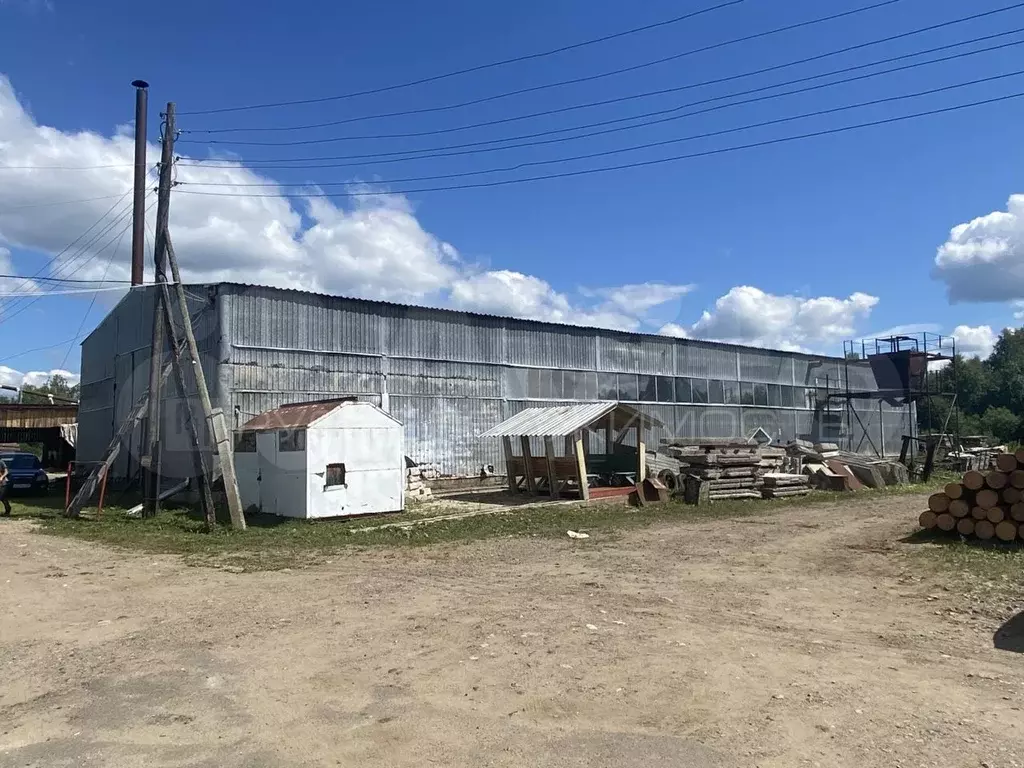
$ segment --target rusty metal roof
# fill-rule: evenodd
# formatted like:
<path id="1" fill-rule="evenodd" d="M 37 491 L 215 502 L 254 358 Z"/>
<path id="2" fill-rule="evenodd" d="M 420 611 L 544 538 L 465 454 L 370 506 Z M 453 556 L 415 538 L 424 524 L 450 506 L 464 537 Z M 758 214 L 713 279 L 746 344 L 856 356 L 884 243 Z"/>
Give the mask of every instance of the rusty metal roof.
<path id="1" fill-rule="evenodd" d="M 547 407 L 527 408 L 483 433 L 479 437 L 532 436 L 559 436 L 572 435 L 577 431 L 597 423 L 604 423 L 609 414 L 614 414 L 616 424 L 625 425 L 633 420 L 642 419 L 646 426 L 664 426 L 659 420 L 624 404 L 613 401 L 572 405 Z"/>
<path id="2" fill-rule="evenodd" d="M 307 427 L 336 408 L 347 403 L 356 402 L 356 397 L 343 397 L 309 402 L 286 404 L 252 418 L 241 427 L 241 431 L 257 431 L 300 428 Z"/>

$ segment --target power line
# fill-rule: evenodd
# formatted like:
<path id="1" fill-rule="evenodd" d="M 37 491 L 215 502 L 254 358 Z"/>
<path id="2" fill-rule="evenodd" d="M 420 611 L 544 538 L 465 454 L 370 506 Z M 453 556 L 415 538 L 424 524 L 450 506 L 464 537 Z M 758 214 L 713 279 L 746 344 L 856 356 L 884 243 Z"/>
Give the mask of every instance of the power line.
<path id="1" fill-rule="evenodd" d="M 107 279 L 103 280 L 87 279 L 81 279 L 50 277 L 28 276 L 22 275 L 0 274 L 0 279 L 17 279 L 30 280 L 34 282 L 45 282 L 62 283 L 85 284 L 101 283 L 108 284 L 129 284 L 130 280 Z"/>
<path id="2" fill-rule="evenodd" d="M 22 356 L 36 352 L 56 348 L 79 340 L 89 334 L 81 334 L 77 337 L 75 337 L 51 344 L 24 350 L 15 354 L 0 358 L 0 363 L 7 362 Z"/>
<path id="3" fill-rule="evenodd" d="M 21 292 L 23 293 L 10 292 L 0 293 L 0 297 L 31 297 L 34 299 L 45 298 L 53 296 L 59 296 L 89 294 L 107 292 L 131 290 L 142 286 L 111 286 L 107 287 L 102 287 L 64 290 L 40 292 Z"/>
<path id="4" fill-rule="evenodd" d="M 576 160 L 586 160 L 642 150 L 655 146 L 661 146 L 701 138 L 707 138 L 785 123 L 837 113 L 877 104 L 929 95 L 1008 78 L 1024 74 L 1024 70 L 993 76 L 921 91 L 837 106 L 830 109 L 795 115 L 720 130 L 626 146 L 589 154 L 546 160 L 529 161 L 501 168 L 398 179 L 392 179 L 387 182 L 393 184 L 480 175 L 488 173 L 509 172 L 532 166 L 547 165 L 554 163 L 565 163 Z M 336 181 L 288 184 L 278 181 L 240 182 L 220 181 L 182 181 L 181 185 L 194 186 L 234 186 L 238 187 L 267 186 L 283 187 L 361 185 L 366 181 Z M 664 122 L 689 117 L 693 112 L 671 118 L 653 122 Z M 627 126 L 598 132 L 605 133 L 639 127 Z M 508 150 L 512 146 L 501 146 L 499 150 Z M 568 138 L 583 138 L 578 135 Z M 1024 44 L 1023 40 L 1016 44 Z"/>
<path id="5" fill-rule="evenodd" d="M 504 186 L 551 179 L 573 177 L 662 164 L 677 161 L 717 155 L 842 133 L 865 128 L 891 124 L 918 118 L 949 113 L 980 106 L 1008 101 L 1024 96 L 1024 91 L 1007 95 L 899 116 L 845 126 L 710 150 L 650 160 L 522 178 L 437 187 L 400 190 L 389 190 L 386 194 L 413 194 L 427 192 L 449 191 Z M 245 198 L 283 198 L 287 195 L 191 191 L 179 190 L 183 194 Z M 312 193 L 300 195 L 307 198 L 348 198 L 381 196 L 382 192 L 342 192 L 338 193 Z"/>
<path id="6" fill-rule="evenodd" d="M 118 197 L 118 200 L 91 225 L 80 235 L 74 239 L 71 243 L 60 251 L 38 270 L 32 277 L 34 277 L 39 274 L 73 247 L 91 231 L 99 225 L 131 192 L 131 187 Z M 21 287 L 27 286 L 31 279 L 29 277 Z"/>
<path id="7" fill-rule="evenodd" d="M 130 220 L 121 231 L 112 250 L 103 273 L 103 281 L 105 279 L 127 232 L 131 227 L 133 222 Z M 86 322 L 91 312 L 94 307 L 99 294 L 97 289 L 92 298 L 83 316 L 76 333 L 76 337 L 81 335 Z M 67 350 L 58 368 L 63 369 L 71 353 L 74 346 L 73 340 L 69 345 Z"/>
<path id="8" fill-rule="evenodd" d="M 436 131 L 398 135 L 403 137 L 459 131 L 535 118 L 677 92 L 710 85 L 714 85 L 768 73 L 903 39 L 939 29 L 960 24 L 986 16 L 1024 7 L 1024 2 L 1000 9 L 975 14 L 842 48 L 788 62 L 728 76 L 615 98 L 552 109 Z M 328 127 L 375 119 L 422 114 L 455 109 L 478 104 L 479 99 L 449 105 L 353 117 L 324 123 L 285 127 L 241 127 L 207 130 L 200 129 L 186 130 L 185 134 L 219 134 L 235 132 L 267 132 L 301 130 Z M 905 55 L 904 58 L 1013 34 L 1009 31 L 981 37 L 975 39 Z M 178 143 L 242 143 L 183 139 Z M 397 136 L 379 135 L 353 138 L 392 138 Z"/>
<path id="9" fill-rule="evenodd" d="M 535 86 L 490 96 L 473 102 L 479 103 L 541 90 L 586 82 L 635 71 L 689 56 L 817 24 L 850 16 L 897 3 L 902 0 L 882 0 L 873 4 L 831 15 L 779 27 L 700 47 L 658 59 L 603 73 Z M 496 63 L 399 84 L 345 94 L 307 99 L 204 110 L 181 112 L 181 115 L 213 114 L 329 102 L 385 92 L 446 78 L 467 72 L 500 65 Z M 707 10 L 717 10 L 717 6 Z"/>
<path id="10" fill-rule="evenodd" d="M 44 207 L 58 206 L 99 201 L 117 198 L 123 198 L 123 196 L 113 195 L 104 196 L 82 199 L 31 204 L 19 206 L 0 211 L 0 216 L 16 211 Z"/>
<path id="11" fill-rule="evenodd" d="M 86 166 L 48 166 L 28 165 L 22 166 L 0 165 L 0 170 L 90 170 L 107 169 L 128 168 L 135 167 L 130 163 L 126 164 L 114 164 Z"/>
<path id="12" fill-rule="evenodd" d="M 66 261 L 65 269 L 88 252 L 91 247 L 127 217 L 131 214 L 132 207 L 130 203 L 123 208 L 121 213 L 77 249 Z M 113 210 L 113 206 L 91 227 L 70 245 L 50 259 L 31 276 L 18 290 L 23 288 L 44 270 L 55 262 L 86 234 L 104 219 Z M 17 304 L 17 299 L 6 307 L 6 313 L 0 315 L 0 322 L 9 320 L 25 311 L 38 300 L 39 293 L 24 293 L 23 298 L 33 297 L 13 312 L 9 311 Z M 68 275 L 74 274 L 91 259 L 87 259 L 80 265 L 66 274 Z M 131 193 L 131 188 L 122 196 L 121 201 Z"/>

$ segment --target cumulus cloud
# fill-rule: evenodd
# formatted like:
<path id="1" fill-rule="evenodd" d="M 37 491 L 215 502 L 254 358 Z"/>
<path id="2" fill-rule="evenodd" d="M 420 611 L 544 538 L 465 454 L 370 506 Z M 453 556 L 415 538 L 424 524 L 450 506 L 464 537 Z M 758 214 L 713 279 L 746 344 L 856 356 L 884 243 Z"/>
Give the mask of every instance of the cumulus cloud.
<path id="1" fill-rule="evenodd" d="M 1016 194 L 1009 198 L 1006 211 L 996 211 L 959 225 L 952 229 L 946 242 L 939 247 L 934 262 L 934 276 L 946 283 L 948 296 L 951 302 L 966 301 L 997 302 L 1024 299 L 1024 195 Z"/>
<path id="2" fill-rule="evenodd" d="M 990 355 L 1000 335 L 988 325 L 974 326 L 960 325 L 953 329 L 952 335 L 956 340 L 957 352 L 967 357 L 977 357 L 985 360 Z"/>
<path id="3" fill-rule="evenodd" d="M 643 314 L 658 306 L 679 298 L 693 291 L 696 287 L 692 284 L 676 285 L 657 282 L 644 282 L 646 283 L 624 285 L 610 288 L 580 288 L 581 294 L 588 297 L 604 299 L 607 306 L 629 314 Z"/>
<path id="4" fill-rule="evenodd" d="M 53 375 L 61 375 L 67 380 L 70 386 L 78 385 L 80 379 L 80 375 L 61 369 L 56 369 L 49 371 L 33 371 L 23 372 L 0 364 L 0 385 L 19 388 L 26 385 L 41 386 L 47 383 Z M 13 394 L 8 391 L 7 396 Z"/>
<path id="5" fill-rule="evenodd" d="M 665 325 L 661 331 L 667 335 L 687 335 L 698 338 L 796 351 L 813 351 L 832 346 L 855 333 L 857 322 L 868 317 L 878 301 L 877 297 L 857 292 L 844 299 L 829 297 L 806 298 L 788 295 L 774 295 L 752 286 L 737 286 L 717 299 L 713 309 L 704 312 L 698 321 L 688 328 L 673 324 Z"/>

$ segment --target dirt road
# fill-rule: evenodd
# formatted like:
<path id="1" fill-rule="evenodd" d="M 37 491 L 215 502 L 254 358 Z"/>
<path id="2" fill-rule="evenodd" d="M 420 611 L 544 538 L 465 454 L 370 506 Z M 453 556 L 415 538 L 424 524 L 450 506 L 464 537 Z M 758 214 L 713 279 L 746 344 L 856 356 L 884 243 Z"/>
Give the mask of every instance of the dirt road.
<path id="1" fill-rule="evenodd" d="M 327 766 L 644 766 L 785 766 L 1024 767 L 1024 655 L 993 649 L 993 633 L 1014 605 L 996 605 L 973 615 L 956 590 L 943 591 L 946 576 L 922 573 L 899 538 L 911 529 L 921 498 L 893 497 L 830 505 L 781 508 L 777 514 L 731 521 L 657 527 L 582 541 L 520 538 L 423 548 L 348 552 L 310 569 L 238 574 L 183 565 L 177 557 L 138 556 L 34 533 L 25 521 L 0 523 L 0 766 L 208 766 L 212 768 Z"/>

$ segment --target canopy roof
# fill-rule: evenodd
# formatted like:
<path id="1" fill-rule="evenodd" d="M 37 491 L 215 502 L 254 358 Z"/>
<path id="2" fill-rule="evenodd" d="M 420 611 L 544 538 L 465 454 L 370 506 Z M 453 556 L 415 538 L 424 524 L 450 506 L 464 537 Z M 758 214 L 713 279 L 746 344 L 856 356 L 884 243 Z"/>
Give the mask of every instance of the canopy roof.
<path id="1" fill-rule="evenodd" d="M 612 423 L 618 428 L 637 423 L 647 427 L 663 425 L 658 419 L 643 413 L 628 405 L 612 401 L 559 406 L 527 408 L 481 434 L 480 437 L 531 436 L 567 436 L 585 428 L 598 429 Z"/>

